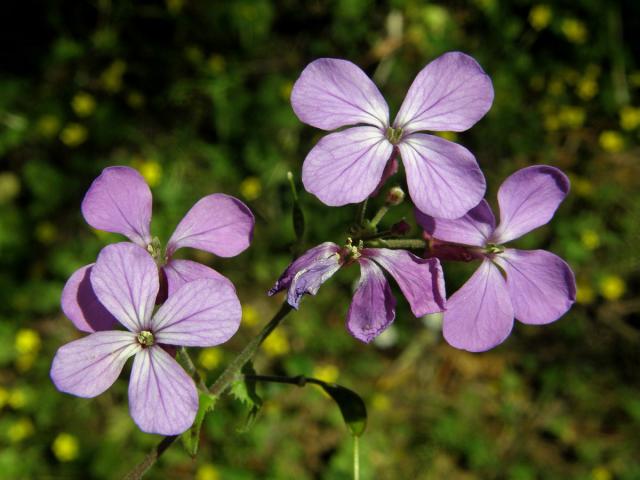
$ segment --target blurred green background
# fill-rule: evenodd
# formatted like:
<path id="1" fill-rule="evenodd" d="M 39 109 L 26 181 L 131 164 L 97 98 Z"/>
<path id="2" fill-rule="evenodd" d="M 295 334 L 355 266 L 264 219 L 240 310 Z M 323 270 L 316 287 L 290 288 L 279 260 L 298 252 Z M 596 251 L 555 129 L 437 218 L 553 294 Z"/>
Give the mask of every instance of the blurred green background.
<path id="1" fill-rule="evenodd" d="M 309 61 L 322 56 L 348 58 L 374 77 L 395 113 L 411 81 L 424 65 L 444 51 L 461 50 L 473 55 L 493 79 L 496 96 L 491 112 L 467 133 L 446 135 L 473 150 L 486 174 L 491 202 L 502 179 L 519 168 L 538 162 L 558 166 L 571 175 L 572 192 L 550 224 L 521 240 L 521 248 L 547 248 L 567 259 L 576 272 L 579 300 L 567 316 L 544 329 L 518 324 L 506 343 L 485 354 L 467 354 L 444 343 L 437 325 L 414 318 L 401 298 L 395 325 L 374 344 L 364 346 L 350 337 L 343 326 L 357 269 L 341 272 L 284 322 L 259 353 L 254 364 L 259 373 L 313 375 L 351 387 L 362 395 L 369 408 L 369 427 L 360 443 L 363 479 L 640 479 L 640 161 L 640 3 L 635 1 L 555 0 L 545 2 L 486 0 L 440 2 L 359 0 L 123 1 L 48 1 L 14 2 L 4 8 L 0 33 L 0 473 L 0 479 L 65 478 L 117 479 L 142 458 L 159 437 L 139 432 L 128 415 L 126 372 L 107 393 L 89 401 L 56 392 L 47 375 L 56 348 L 79 336 L 58 308 L 61 289 L 73 270 L 94 260 L 101 247 L 121 237 L 92 230 L 82 220 L 79 203 L 92 180 L 108 165 L 130 165 L 140 170 L 154 191 L 153 233 L 166 242 L 174 226 L 199 197 L 220 191 L 241 197 L 257 215 L 253 247 L 235 259 L 219 259 L 193 251 L 186 254 L 213 266 L 236 282 L 245 315 L 240 332 L 224 346 L 192 353 L 210 382 L 277 309 L 282 297 L 268 298 L 265 293 L 290 260 L 293 237 L 286 171 L 299 175 L 304 156 L 323 133 L 298 122 L 288 102 L 292 84 Z M 241 433 L 249 407 L 226 396 L 205 423 L 200 454 L 192 460 L 178 444 L 171 448 L 148 476 L 154 479 L 351 479 L 351 441 L 336 406 L 314 386 L 259 385 L 265 404 L 254 426 Z M 301 195 L 308 222 L 307 247 L 330 239 L 342 243 L 355 208 L 328 209 L 308 194 Z M 469 276 L 470 265 L 445 265 L 449 294 Z M 384 221 L 411 215 L 407 205 Z"/>

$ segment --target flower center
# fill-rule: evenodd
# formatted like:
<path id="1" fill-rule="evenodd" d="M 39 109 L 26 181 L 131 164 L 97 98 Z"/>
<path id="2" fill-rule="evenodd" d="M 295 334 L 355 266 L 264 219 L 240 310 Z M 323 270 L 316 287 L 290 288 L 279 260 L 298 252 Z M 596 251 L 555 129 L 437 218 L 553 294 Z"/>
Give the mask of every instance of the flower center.
<path id="1" fill-rule="evenodd" d="M 393 145 L 397 144 L 401 140 L 403 132 L 403 129 L 401 128 L 388 127 L 386 133 L 386 137 Z"/>
<path id="2" fill-rule="evenodd" d="M 154 336 L 152 332 L 150 331 L 141 331 L 137 336 L 137 341 L 144 347 L 149 347 L 153 345 L 154 343 Z"/>
<path id="3" fill-rule="evenodd" d="M 504 246 L 490 243 L 486 245 L 485 249 L 485 253 L 488 254 L 500 254 L 504 252 L 505 248 Z"/>
<path id="4" fill-rule="evenodd" d="M 167 258 L 162 253 L 162 246 L 160 241 L 157 237 L 153 237 L 152 241 L 148 244 L 146 248 L 149 253 L 152 257 L 158 266 L 162 266 L 166 264 Z"/>
<path id="5" fill-rule="evenodd" d="M 353 245 L 353 241 L 351 237 L 348 237 L 346 245 L 342 248 L 341 254 L 346 258 L 348 263 L 356 260 L 361 257 L 361 250 L 363 247 L 363 242 L 359 240 L 358 246 Z"/>

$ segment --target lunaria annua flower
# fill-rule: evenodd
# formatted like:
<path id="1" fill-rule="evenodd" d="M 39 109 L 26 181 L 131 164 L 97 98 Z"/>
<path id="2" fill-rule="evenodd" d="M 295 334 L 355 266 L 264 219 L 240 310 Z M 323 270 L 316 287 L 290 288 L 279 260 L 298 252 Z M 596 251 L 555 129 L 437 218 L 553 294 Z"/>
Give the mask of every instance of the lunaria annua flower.
<path id="1" fill-rule="evenodd" d="M 214 346 L 225 342 L 238 330 L 241 318 L 241 307 L 233 286 L 227 280 L 210 278 L 195 280 L 178 288 L 153 315 L 154 306 L 159 287 L 159 278 L 156 264 L 145 250 L 131 243 L 119 243 L 104 247 L 90 273 L 90 281 L 98 301 L 104 309 L 115 317 L 127 330 L 111 330 L 96 332 L 62 346 L 57 352 L 51 368 L 51 377 L 58 390 L 82 397 L 94 397 L 104 392 L 115 382 L 129 357 L 135 356 L 129 384 L 129 402 L 130 414 L 140 429 L 146 432 L 167 435 L 181 434 L 192 425 L 198 408 L 198 394 L 193 380 L 172 357 L 163 349 L 163 345 L 184 346 Z"/>
<path id="2" fill-rule="evenodd" d="M 394 121 L 390 123 L 389 108 L 377 87 L 358 66 L 346 60 L 326 58 L 315 60 L 307 66 L 293 87 L 291 101 L 295 113 L 301 121 L 317 128 L 330 131 L 347 126 L 352 127 L 324 136 L 307 156 L 303 164 L 302 177 L 305 188 L 327 205 L 336 206 L 361 202 L 374 192 L 385 175 L 385 168 L 399 152 L 405 168 L 409 192 L 414 204 L 424 213 L 442 218 L 459 218 L 481 201 L 486 189 L 485 179 L 472 153 L 462 146 L 439 137 L 418 132 L 427 131 L 465 131 L 482 118 L 491 107 L 494 95 L 491 80 L 473 58 L 461 52 L 449 52 L 432 61 L 417 75 Z"/>
<path id="3" fill-rule="evenodd" d="M 375 248 L 362 248 L 353 246 L 350 241 L 344 248 L 332 242 L 326 242 L 309 250 L 289 265 L 268 294 L 272 295 L 286 288 L 289 305 L 297 309 L 303 294 L 315 295 L 322 284 L 342 267 L 356 262 L 360 265 L 361 276 L 347 315 L 347 329 L 355 338 L 368 343 L 388 327 L 394 321 L 396 302 L 383 269 L 394 278 L 411 307 L 413 314 L 417 317 L 444 310 L 445 298 L 444 279 L 439 261 L 435 258 L 422 259 L 406 251 Z"/>
<path id="4" fill-rule="evenodd" d="M 152 194 L 143 177 L 135 170 L 127 166 L 107 167 L 93 182 L 82 203 L 82 213 L 88 224 L 97 229 L 123 234 L 136 244 L 144 248 L 160 267 L 162 282 L 166 281 L 166 291 L 162 296 L 171 295 L 187 282 L 201 278 L 221 279 L 231 284 L 228 279 L 211 268 L 193 261 L 171 258 L 177 249 L 184 247 L 191 247 L 207 251 L 221 257 L 231 257 L 239 254 L 249 246 L 253 235 L 254 217 L 248 207 L 238 199 L 224 194 L 213 194 L 200 199 L 189 211 L 175 229 L 163 253 L 158 239 L 151 236 L 150 227 L 152 212 Z M 108 329 L 117 321 L 96 298 L 89 280 L 93 264 L 79 268 L 69 279 L 62 293 L 62 310 L 80 331 L 90 332 Z"/>
<path id="5" fill-rule="evenodd" d="M 540 325 L 555 321 L 568 311 L 575 300 L 576 289 L 574 275 L 567 263 L 556 255 L 544 250 L 530 251 L 506 248 L 502 245 L 549 222 L 569 190 L 569 180 L 560 170 L 549 166 L 532 166 L 515 172 L 503 182 L 498 193 L 500 224 L 496 229 L 494 216 L 487 202 L 483 201 L 459 220 L 447 220 L 432 218 L 417 211 L 417 219 L 428 235 L 440 242 L 451 242 L 471 256 L 482 260 L 481 265 L 464 285 L 448 299 L 443 326 L 444 337 L 452 346 L 471 351 L 485 351 L 503 342 L 511 332 L 515 318 L 526 324 Z"/>

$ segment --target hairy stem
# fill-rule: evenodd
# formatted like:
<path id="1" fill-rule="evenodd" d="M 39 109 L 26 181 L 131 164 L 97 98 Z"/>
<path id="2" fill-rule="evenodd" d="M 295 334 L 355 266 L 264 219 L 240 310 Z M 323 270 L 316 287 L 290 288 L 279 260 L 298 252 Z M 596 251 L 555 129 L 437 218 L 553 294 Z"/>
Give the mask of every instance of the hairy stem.
<path id="1" fill-rule="evenodd" d="M 425 249 L 428 245 L 426 241 L 422 239 L 375 239 L 377 240 L 365 241 L 365 247 L 383 248 L 400 249 Z"/>

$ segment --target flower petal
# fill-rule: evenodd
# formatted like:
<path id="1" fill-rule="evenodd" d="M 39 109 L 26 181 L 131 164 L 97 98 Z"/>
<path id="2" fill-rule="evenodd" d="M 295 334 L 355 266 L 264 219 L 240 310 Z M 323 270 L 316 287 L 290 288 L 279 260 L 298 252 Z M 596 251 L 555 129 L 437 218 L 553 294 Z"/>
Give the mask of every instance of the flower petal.
<path id="1" fill-rule="evenodd" d="M 235 334 L 239 327 L 242 315 L 242 310 L 235 289 L 227 279 L 207 279 L 195 280 L 182 286 L 174 294 L 170 295 L 165 303 L 158 310 L 151 321 L 152 330 L 158 343 L 185 346 L 214 346 L 225 342 Z"/>
<path id="2" fill-rule="evenodd" d="M 94 397 L 106 391 L 116 380 L 129 357 L 135 354 L 141 347 L 133 333 L 124 331 L 105 331 L 93 333 L 81 339 L 73 341 L 59 348 L 53 360 L 50 374 L 53 382 L 58 390 L 81 397 L 88 398 Z"/>
<path id="3" fill-rule="evenodd" d="M 291 95 L 291 102 L 295 113 L 302 122 L 323 130 L 332 130 L 344 126 L 363 123 L 385 128 L 389 125 L 389 112 L 387 104 L 376 86 L 358 66 L 346 60 L 327 58 L 321 58 L 310 63 L 304 70 L 294 85 Z"/>
<path id="4" fill-rule="evenodd" d="M 206 278 L 225 281 L 232 285 L 231 281 L 215 270 L 207 266 L 200 263 L 188 260 L 176 259 L 171 259 L 163 268 L 166 275 L 168 286 L 168 295 L 171 296 L 181 287 L 186 283 L 199 279 Z"/>
<path id="5" fill-rule="evenodd" d="M 563 172 L 554 167 L 543 165 L 538 165 L 521 169 L 510 176 L 503 182 L 498 192 L 498 201 L 500 208 L 500 223 L 493 236 L 492 240 L 496 243 L 505 243 L 549 222 L 557 209 L 568 193 L 570 186 L 569 180 Z"/>
<path id="6" fill-rule="evenodd" d="M 143 432 L 165 435 L 177 435 L 187 430 L 193 423 L 198 407 L 198 396 L 194 382 L 174 359 L 160 347 L 154 346 L 141 350 L 135 357 L 131 374 L 129 389 L 129 407 L 132 418 Z"/>
<path id="7" fill-rule="evenodd" d="M 354 337 L 366 343 L 370 342 L 389 326 L 394 321 L 396 301 L 392 294 L 389 284 L 382 270 L 372 261 L 361 257 L 359 261 L 361 270 L 361 276 L 347 315 L 347 329 Z"/>
<path id="8" fill-rule="evenodd" d="M 365 126 L 351 128 L 324 136 L 308 154 L 303 164 L 302 179 L 306 190 L 315 195 L 326 205 L 335 206 L 361 202 L 373 192 L 379 184 L 394 148 L 380 130 L 374 127 Z"/>
<path id="9" fill-rule="evenodd" d="M 411 86 L 394 122 L 395 128 L 401 128 L 407 133 L 424 130 L 437 131 L 463 131 L 468 129 L 483 117 L 491 107 L 494 95 L 491 79 L 473 58 L 461 52 L 449 52 L 439 57 L 427 65 L 417 76 Z"/>
<path id="10" fill-rule="evenodd" d="M 495 229 L 495 218 L 488 203 L 483 199 L 478 205 L 461 217 L 457 219 L 449 219 L 435 218 L 425 214 L 416 209 L 415 213 L 418 224 L 432 237 L 442 241 L 451 242 L 465 245 L 476 246 L 484 246 Z"/>
<path id="11" fill-rule="evenodd" d="M 496 257 L 501 267 L 506 271 L 507 285 L 513 306 L 516 319 L 527 324 L 545 324 L 555 321 L 567 312 L 575 301 L 576 289 L 574 274 L 566 262 L 552 253 L 542 250 L 527 251 L 511 249 L 506 249 L 503 254 Z"/>
<path id="12" fill-rule="evenodd" d="M 255 220 L 251 210 L 241 201 L 231 196 L 223 194 L 212 194 L 201 199 L 193 206 L 178 225 L 167 245 L 167 255 L 172 255 L 174 251 L 185 246 L 206 251 L 221 257 L 232 257 L 238 255 L 248 247 L 252 239 Z"/>
<path id="13" fill-rule="evenodd" d="M 143 177 L 134 169 L 122 166 L 104 168 L 102 174 L 95 179 L 84 197 L 81 208 L 84 217 L 88 224 L 97 229 L 122 234 L 126 236 L 132 241 L 143 247 L 150 243 L 151 239 L 149 230 L 152 212 L 152 194 Z"/>
<path id="14" fill-rule="evenodd" d="M 474 352 L 489 350 L 504 341 L 512 331 L 514 314 L 506 283 L 499 269 L 487 259 L 480 266 L 468 281 L 455 293 L 449 298 L 444 316 L 443 332 L 445 340 L 454 347 Z"/>
<path id="15" fill-rule="evenodd" d="M 486 183 L 483 174 L 472 153 L 462 146 L 439 137 L 423 134 L 414 134 L 406 137 L 398 145 L 405 168 L 410 195 L 417 208 L 428 215 L 440 218 L 451 219 L 460 218 L 480 203 L 485 193 Z"/>
<path id="16" fill-rule="evenodd" d="M 134 244 L 124 242 L 110 245 L 102 249 L 94 266 L 91 273 L 91 283 L 94 291 L 101 304 L 121 323 L 129 330 L 136 333 L 149 328 L 149 323 L 159 289 L 159 278 L 158 269 L 154 261 L 146 250 Z"/>
<path id="17" fill-rule="evenodd" d="M 443 273 L 439 262 L 436 258 L 424 259 L 416 256 L 407 251 L 401 250 L 379 249 L 363 249 L 362 255 L 373 260 L 387 271 L 396 281 L 411 307 L 413 313 L 417 318 L 430 313 L 441 312 L 445 310 L 445 290 Z"/>
<path id="18" fill-rule="evenodd" d="M 61 301 L 61 306 L 64 313 L 80 331 L 91 333 L 96 331 L 111 330 L 117 323 L 116 318 L 107 311 L 97 298 L 90 283 L 90 276 L 94 263 L 80 268 L 74 272 L 67 282 L 62 292 Z"/>

